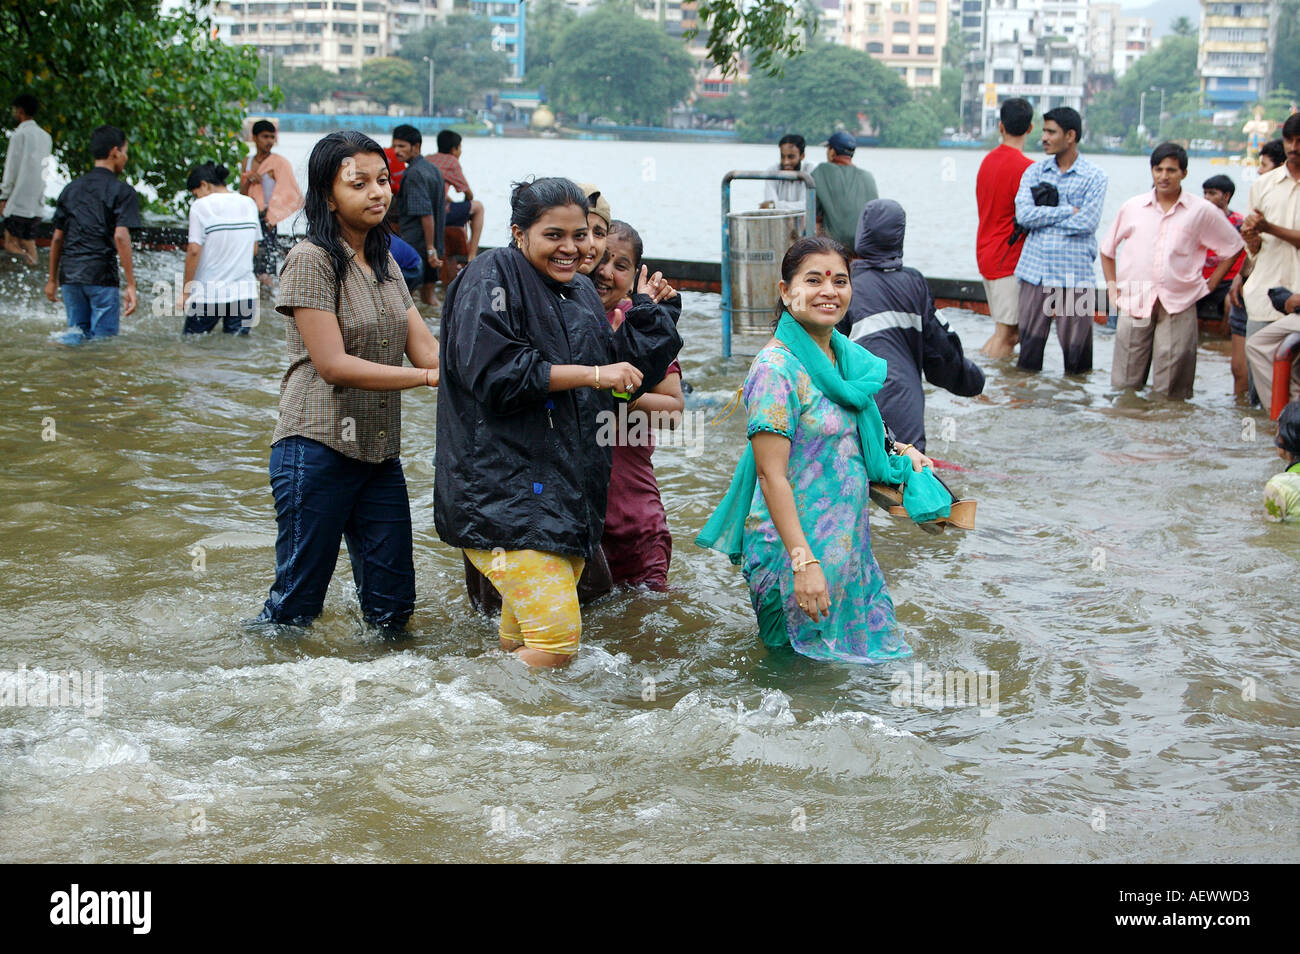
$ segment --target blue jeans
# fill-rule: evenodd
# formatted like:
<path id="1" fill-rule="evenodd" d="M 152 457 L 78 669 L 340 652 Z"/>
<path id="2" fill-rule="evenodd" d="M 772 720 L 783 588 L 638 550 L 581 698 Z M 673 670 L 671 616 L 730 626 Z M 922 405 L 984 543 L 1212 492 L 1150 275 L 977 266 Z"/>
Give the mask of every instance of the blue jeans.
<path id="1" fill-rule="evenodd" d="M 220 319 L 223 326 L 223 333 L 248 335 L 255 317 L 257 301 L 250 299 L 208 303 L 187 302 L 183 334 L 204 334 L 210 332 Z"/>
<path id="2" fill-rule="evenodd" d="M 415 606 L 412 530 L 408 496 L 399 458 L 375 464 L 352 459 L 318 442 L 293 435 L 273 444 L 268 470 L 277 512 L 276 577 L 258 621 L 306 626 L 320 614 L 337 559 L 341 539 L 345 537 L 364 620 L 376 626 L 399 629 L 405 626 Z"/>
<path id="3" fill-rule="evenodd" d="M 82 284 L 63 284 L 61 288 L 69 328 L 78 328 L 88 338 L 113 336 L 118 334 L 120 317 L 120 289 L 116 286 L 109 286 Z"/>

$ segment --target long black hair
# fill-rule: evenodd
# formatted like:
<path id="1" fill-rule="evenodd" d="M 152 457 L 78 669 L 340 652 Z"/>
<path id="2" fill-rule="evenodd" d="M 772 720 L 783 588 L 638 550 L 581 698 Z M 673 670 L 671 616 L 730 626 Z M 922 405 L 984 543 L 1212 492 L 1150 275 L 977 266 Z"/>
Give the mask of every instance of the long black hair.
<path id="1" fill-rule="evenodd" d="M 781 278 L 788 285 L 796 275 L 804 259 L 810 256 L 820 254 L 833 254 L 839 256 L 848 270 L 850 264 L 847 251 L 837 240 L 824 236 L 803 237 L 795 241 L 785 253 L 781 263 Z M 778 295 L 772 327 L 774 332 L 786 308 L 784 303 Z"/>
<path id="2" fill-rule="evenodd" d="M 308 161 L 308 185 L 303 213 L 307 221 L 306 238 L 330 254 L 337 281 L 343 282 L 349 257 L 336 214 L 328 207 L 334 181 L 345 160 L 359 153 L 371 153 L 382 157 L 387 171 L 387 158 L 381 146 L 369 136 L 354 130 L 332 132 L 316 143 Z M 364 258 L 380 282 L 394 279 L 389 269 L 389 230 L 381 225 L 368 230 L 363 246 Z"/>
<path id="3" fill-rule="evenodd" d="M 511 208 L 510 225 L 527 231 L 548 209 L 576 204 L 586 214 L 589 208 L 588 198 L 575 183 L 564 177 L 543 177 L 529 182 L 525 181 L 513 183 L 510 202 Z"/>

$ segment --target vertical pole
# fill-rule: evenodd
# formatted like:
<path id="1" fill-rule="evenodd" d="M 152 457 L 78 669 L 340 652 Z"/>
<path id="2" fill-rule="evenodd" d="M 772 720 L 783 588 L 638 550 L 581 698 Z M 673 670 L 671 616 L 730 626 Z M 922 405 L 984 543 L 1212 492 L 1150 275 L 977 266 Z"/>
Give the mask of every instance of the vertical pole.
<path id="1" fill-rule="evenodd" d="M 811 237 L 815 236 L 816 228 L 815 212 L 816 208 L 815 185 L 807 182 L 806 187 L 807 203 L 803 235 L 806 237 Z"/>
<path id="2" fill-rule="evenodd" d="M 729 215 L 730 205 L 730 175 L 724 175 L 721 187 L 721 348 L 723 358 L 730 358 L 732 353 L 731 275 L 730 262 Z"/>

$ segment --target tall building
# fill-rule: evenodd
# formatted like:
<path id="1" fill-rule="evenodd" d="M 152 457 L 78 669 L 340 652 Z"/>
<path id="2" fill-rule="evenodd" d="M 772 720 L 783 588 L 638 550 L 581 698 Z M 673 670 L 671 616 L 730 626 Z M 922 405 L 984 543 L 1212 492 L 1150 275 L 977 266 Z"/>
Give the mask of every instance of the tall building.
<path id="1" fill-rule="evenodd" d="M 1145 18 L 1123 16 L 1120 3 L 1091 3 L 1088 8 L 1088 51 L 1091 74 L 1113 74 L 1117 80 L 1141 57 L 1153 49 L 1153 22 Z"/>
<path id="2" fill-rule="evenodd" d="M 288 68 L 315 65 L 334 72 L 344 69 L 358 69 L 365 59 L 388 55 L 391 49 L 389 3 L 384 0 L 308 0 L 304 2 L 285 2 L 281 0 L 237 0 L 217 4 L 217 13 L 230 18 L 231 43 L 250 45 L 282 59 Z"/>
<path id="3" fill-rule="evenodd" d="M 1276 0 L 1242 3 L 1201 0 L 1202 14 L 1198 51 L 1198 72 L 1205 106 L 1216 111 L 1232 111 L 1265 98 L 1270 90 L 1273 61 L 1272 51 L 1275 44 L 1280 3 Z"/>
<path id="4" fill-rule="evenodd" d="M 506 53 L 510 64 L 509 81 L 520 82 L 526 70 L 525 50 L 526 46 L 526 2 L 515 0 L 470 0 L 470 12 L 488 17 L 492 24 L 492 48 Z"/>
<path id="5" fill-rule="evenodd" d="M 948 39 L 949 0 L 843 0 L 841 10 L 842 36 L 844 44 L 868 53 L 899 74 L 910 88 L 939 87 L 943 60 L 943 51 Z"/>
<path id="6" fill-rule="evenodd" d="M 987 0 L 985 8 L 985 43 L 979 129 L 983 135 L 996 129 L 1001 101 L 1013 97 L 1028 98 L 1039 114 L 1061 105 L 1081 109 L 1089 67 L 1087 6 L 1082 0 Z"/>

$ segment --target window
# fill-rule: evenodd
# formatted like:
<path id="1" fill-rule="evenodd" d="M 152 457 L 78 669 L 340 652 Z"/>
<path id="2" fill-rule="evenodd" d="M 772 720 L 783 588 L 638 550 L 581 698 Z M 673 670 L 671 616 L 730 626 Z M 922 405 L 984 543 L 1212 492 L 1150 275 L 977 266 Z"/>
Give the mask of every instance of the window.
<path id="1" fill-rule="evenodd" d="M 906 44 L 893 44 L 891 47 L 891 55 L 909 55 L 911 50 L 910 45 Z"/>
<path id="2" fill-rule="evenodd" d="M 895 34 L 910 34 L 911 30 L 911 24 L 906 21 L 895 21 L 892 25 L 892 32 Z"/>
<path id="3" fill-rule="evenodd" d="M 881 24 L 878 22 L 868 22 L 867 29 L 868 34 L 879 34 L 881 29 Z"/>
<path id="4" fill-rule="evenodd" d="M 1005 84 L 1014 82 L 1014 74 L 1012 70 L 1004 69 L 1000 70 L 996 69 L 993 72 L 993 82 L 996 84 Z"/>
<path id="5" fill-rule="evenodd" d="M 961 9 L 965 13 L 982 13 L 983 9 L 983 0 L 963 0 Z"/>
<path id="6" fill-rule="evenodd" d="M 918 46 L 917 50 L 917 54 L 923 56 L 930 56 L 934 55 L 934 46 L 930 45 Z"/>
<path id="7" fill-rule="evenodd" d="M 1049 81 L 1051 85 L 1069 85 L 1071 79 L 1071 75 L 1069 71 L 1065 71 L 1051 70 Z"/>
<path id="8" fill-rule="evenodd" d="M 379 28 L 378 24 L 364 24 L 362 28 L 363 33 L 368 34 L 379 34 Z"/>
<path id="9" fill-rule="evenodd" d="M 905 2 L 892 2 L 890 6 L 892 12 L 897 13 L 905 13 L 909 12 L 909 3 Z"/>
<path id="10" fill-rule="evenodd" d="M 918 25 L 918 33 L 924 35 L 934 35 L 936 32 L 936 25 L 934 24 L 923 23 Z"/>
<path id="11" fill-rule="evenodd" d="M 919 0 L 918 9 L 918 13 L 923 14 L 932 14 L 936 13 L 937 5 L 936 0 Z"/>
<path id="12" fill-rule="evenodd" d="M 884 50 L 884 46 L 883 43 L 877 42 L 869 42 L 867 45 L 867 52 L 870 54 L 883 54 Z"/>
<path id="13" fill-rule="evenodd" d="M 1260 43 L 1266 42 L 1266 28 L 1239 28 L 1209 27 L 1207 39 L 1210 41 Z"/>
<path id="14" fill-rule="evenodd" d="M 1206 65 L 1223 66 L 1257 66 L 1262 65 L 1264 53 L 1208 52 L 1206 56 Z"/>
<path id="15" fill-rule="evenodd" d="M 1208 15 L 1213 16 L 1246 17 L 1264 17 L 1268 15 L 1266 5 L 1259 3 L 1209 3 L 1207 11 Z"/>
<path id="16" fill-rule="evenodd" d="M 1042 70 L 1025 70 L 1023 74 L 1023 82 L 1028 85 L 1042 85 Z"/>
<path id="17" fill-rule="evenodd" d="M 376 54 L 376 46 L 364 46 L 364 52 L 366 56 L 372 56 Z"/>
<path id="18" fill-rule="evenodd" d="M 350 44 L 340 44 L 339 49 L 340 55 L 351 55 L 353 52 L 353 46 Z"/>
<path id="19" fill-rule="evenodd" d="M 917 81 L 933 81 L 933 68 L 917 68 L 915 72 L 915 77 Z"/>

